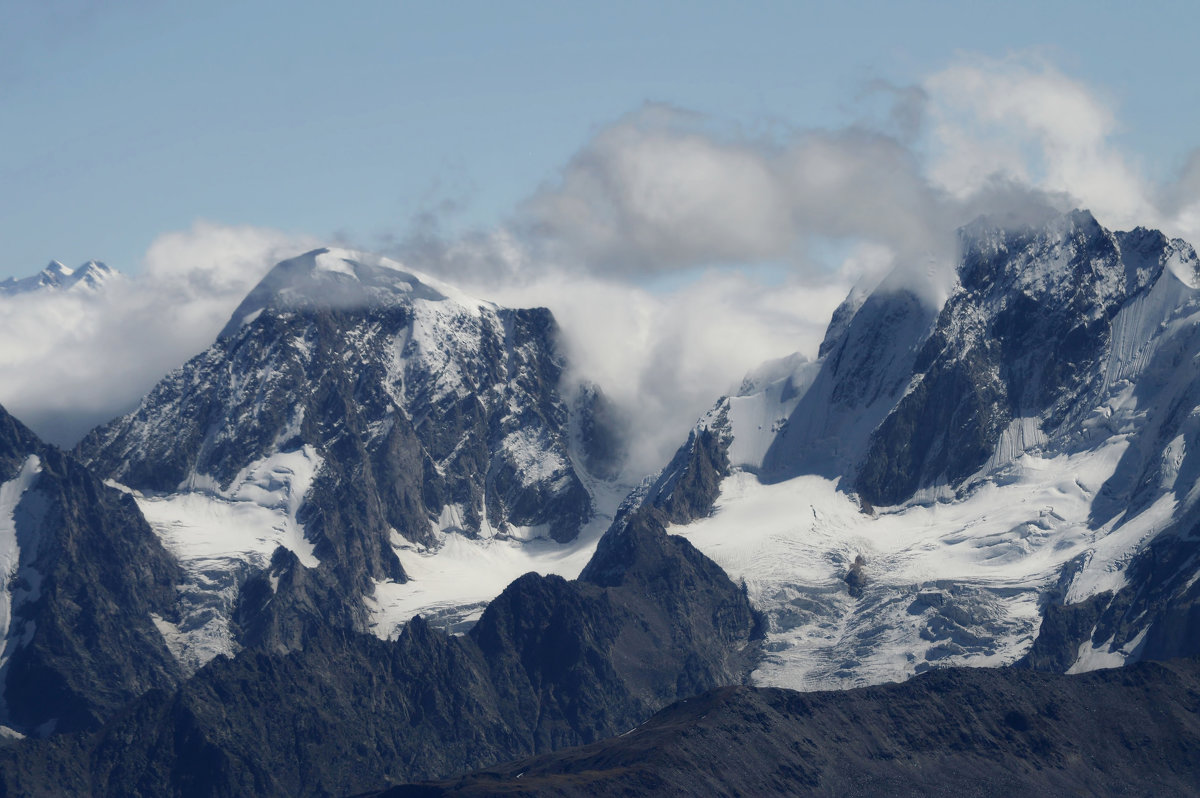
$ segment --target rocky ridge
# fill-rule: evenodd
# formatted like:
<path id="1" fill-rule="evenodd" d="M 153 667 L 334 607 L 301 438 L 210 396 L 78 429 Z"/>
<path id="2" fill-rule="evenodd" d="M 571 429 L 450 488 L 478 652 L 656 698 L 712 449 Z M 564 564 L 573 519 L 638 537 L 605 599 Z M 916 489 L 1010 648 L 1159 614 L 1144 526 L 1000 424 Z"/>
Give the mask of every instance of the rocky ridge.
<path id="1" fill-rule="evenodd" d="M 767 658 L 758 678 L 769 684 L 810 689 L 899 679 L 944 664 L 1007 665 L 1028 654 L 1041 665 L 1082 671 L 1152 656 L 1187 655 L 1196 593 L 1194 421 L 1200 393 L 1186 361 L 1200 351 L 1197 257 L 1188 244 L 1145 229 L 1111 233 L 1081 210 L 1032 228 L 1006 229 L 981 221 L 964 228 L 957 283 L 940 309 L 893 279 L 852 294 L 834 316 L 816 362 L 793 358 L 760 371 L 738 395 L 723 398 L 692 434 L 719 440 L 728 466 L 711 503 L 669 529 L 686 536 L 749 587 L 751 597 L 772 619 Z"/>
<path id="2" fill-rule="evenodd" d="M 904 683 L 832 693 L 802 693 L 772 688 L 727 687 L 674 704 L 627 734 L 585 746 L 492 767 L 448 781 L 394 787 L 371 795 L 381 798 L 434 798 L 455 796 L 798 795 L 992 796 L 1070 794 L 1111 795 L 1195 795 L 1200 763 L 1200 667 L 1194 659 L 1067 677 L 994 669 L 946 669 Z"/>
<path id="3" fill-rule="evenodd" d="M 174 611 L 176 586 L 184 576 L 142 517 L 131 497 L 103 484 L 69 455 L 41 441 L 0 407 L 0 609 L 0 684 L 4 724 L 30 736 L 95 728 L 137 696 L 149 690 L 173 687 L 183 675 L 152 621 L 154 617 L 170 617 Z"/>
<path id="4" fill-rule="evenodd" d="M 756 656 L 758 622 L 743 592 L 686 541 L 666 535 L 650 515 L 636 512 L 595 555 L 589 571 L 603 576 L 575 581 L 529 574 L 510 585 L 465 636 L 448 636 L 415 617 L 396 641 L 386 641 L 328 626 L 313 630 L 302 648 L 285 654 L 246 649 L 233 659 L 217 658 L 177 690 L 151 692 L 99 731 L 0 748 L 0 794 L 43 795 L 343 795 L 389 782 L 453 775 L 464 768 L 591 741 L 630 729 L 667 703 L 717 686 L 744 682 Z"/>

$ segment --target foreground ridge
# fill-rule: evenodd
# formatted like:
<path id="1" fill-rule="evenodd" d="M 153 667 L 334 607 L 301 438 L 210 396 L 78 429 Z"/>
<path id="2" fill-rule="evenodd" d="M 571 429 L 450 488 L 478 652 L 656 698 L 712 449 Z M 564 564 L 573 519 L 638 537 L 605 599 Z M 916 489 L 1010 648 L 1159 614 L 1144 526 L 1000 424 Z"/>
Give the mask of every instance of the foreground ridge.
<path id="1" fill-rule="evenodd" d="M 803 693 L 774 688 L 728 687 L 678 702 L 626 734 L 589 745 L 494 767 L 449 781 L 403 786 L 372 794 L 378 798 L 436 798 L 456 796 L 795 795 L 894 796 L 1129 795 L 1200 795 L 1200 661 L 1190 659 L 1144 664 L 1068 677 L 1005 669 L 947 669 L 930 672 L 905 683 L 837 692 Z"/>

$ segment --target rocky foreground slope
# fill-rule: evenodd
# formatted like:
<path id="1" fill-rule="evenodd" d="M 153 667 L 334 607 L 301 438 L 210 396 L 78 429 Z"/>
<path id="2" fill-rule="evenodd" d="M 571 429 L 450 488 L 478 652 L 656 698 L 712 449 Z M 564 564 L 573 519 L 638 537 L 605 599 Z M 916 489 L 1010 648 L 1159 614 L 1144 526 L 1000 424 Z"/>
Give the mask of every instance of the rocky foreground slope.
<path id="1" fill-rule="evenodd" d="M 483 796 L 785 795 L 1003 797 L 1015 795 L 1184 796 L 1200 794 L 1200 661 L 1175 660 L 1067 677 L 1008 669 L 946 669 L 923 675 L 905 683 L 835 692 L 803 693 L 773 688 L 732 687 L 719 689 L 673 705 L 629 733 L 601 742 L 489 768 L 453 780 L 395 787 L 372 795 L 381 798 L 429 798 Z"/>

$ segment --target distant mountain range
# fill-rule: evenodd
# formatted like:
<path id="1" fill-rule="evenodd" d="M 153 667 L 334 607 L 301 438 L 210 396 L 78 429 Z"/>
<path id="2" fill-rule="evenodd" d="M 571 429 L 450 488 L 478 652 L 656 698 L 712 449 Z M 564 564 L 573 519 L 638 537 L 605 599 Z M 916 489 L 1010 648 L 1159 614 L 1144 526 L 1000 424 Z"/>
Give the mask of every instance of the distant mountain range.
<path id="1" fill-rule="evenodd" d="M 101 262 L 92 260 L 74 269 L 69 268 L 57 261 L 52 261 L 39 273 L 30 277 L 18 279 L 10 277 L 0 282 L 0 297 L 43 291 L 66 291 L 79 292 L 100 290 L 106 283 L 115 278 L 119 279 L 120 274 Z"/>

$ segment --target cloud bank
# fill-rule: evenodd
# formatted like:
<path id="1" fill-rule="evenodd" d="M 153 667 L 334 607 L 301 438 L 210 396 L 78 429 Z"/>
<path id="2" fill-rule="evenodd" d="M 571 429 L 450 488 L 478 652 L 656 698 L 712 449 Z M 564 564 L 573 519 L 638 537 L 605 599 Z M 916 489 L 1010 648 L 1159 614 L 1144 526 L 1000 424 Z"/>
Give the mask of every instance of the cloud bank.
<path id="1" fill-rule="evenodd" d="M 271 230 L 197 222 L 189 231 L 165 234 L 156 240 L 145 255 L 142 273 L 109 282 L 101 292 L 45 292 L 0 299 L 0 403 L 50 442 L 69 446 L 94 426 L 130 409 L 162 376 L 211 344 L 234 308 L 274 262 L 316 245 L 311 240 Z"/>
<path id="2" fill-rule="evenodd" d="M 738 136 L 711 130 L 711 123 L 697 115 L 661 105 L 648 105 L 601 131 L 566 165 L 558 179 L 546 185 L 521 209 L 526 238 L 535 242 L 543 258 L 580 262 L 608 274 L 629 275 L 718 264 L 782 260 L 798 266 L 804 262 L 803 244 L 813 236 L 882 241 L 909 258 L 946 250 L 949 245 L 939 195 L 922 176 L 914 154 L 894 138 L 868 130 L 804 131 L 769 137 Z"/>
<path id="3" fill-rule="evenodd" d="M 545 305 L 556 313 L 575 376 L 598 383 L 631 421 L 630 477 L 660 467 L 700 414 L 762 361 L 798 352 L 813 357 L 832 311 L 856 282 L 876 282 L 889 272 L 936 305 L 952 289 L 957 228 L 982 213 L 1023 223 L 1075 207 L 1089 207 L 1106 227 L 1156 226 L 1170 234 L 1200 241 L 1200 153 L 1194 154 L 1176 180 L 1158 185 L 1140 173 L 1137 158 L 1114 145 L 1120 115 L 1110 98 L 1039 57 L 1019 54 L 1002 60 L 964 56 L 913 86 L 871 81 L 860 97 L 862 117 L 840 129 L 746 128 L 665 104 L 648 104 L 602 127 L 495 229 L 452 236 L 441 235 L 435 212 L 416 219 L 388 253 L 478 295 L 512 306 Z M 198 223 L 191 231 L 163 235 L 147 253 L 144 271 L 102 300 L 0 308 L 0 400 L 54 440 L 69 441 L 90 425 L 130 406 L 161 374 L 207 346 L 240 299 L 272 262 L 319 244 L 276 232 Z"/>
<path id="4" fill-rule="evenodd" d="M 1038 57 L 1021 53 L 1002 60 L 965 56 L 912 87 L 873 81 L 863 96 L 885 105 L 884 112 L 834 131 L 775 127 L 757 134 L 666 104 L 648 104 L 602 128 L 521 206 L 504 229 L 445 241 L 434 235 L 414 236 L 397 253 L 421 267 L 508 303 L 543 303 L 555 311 L 579 373 L 603 386 L 634 419 L 634 472 L 661 464 L 697 416 L 760 362 L 798 351 L 813 357 L 833 309 L 857 281 L 876 282 L 886 273 L 937 305 L 953 287 L 957 228 L 980 215 L 1026 225 L 1075 207 L 1088 207 L 1108 227 L 1156 226 L 1171 234 L 1200 241 L 1200 153 L 1192 158 L 1177 182 L 1158 187 L 1139 173 L 1134 158 L 1112 144 L 1119 120 L 1110 98 Z"/>

